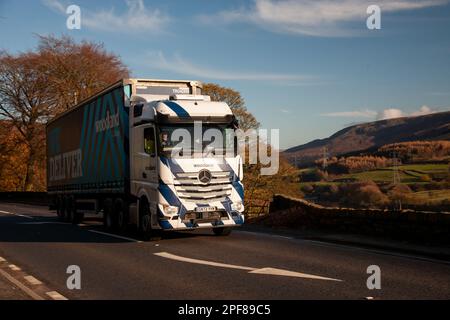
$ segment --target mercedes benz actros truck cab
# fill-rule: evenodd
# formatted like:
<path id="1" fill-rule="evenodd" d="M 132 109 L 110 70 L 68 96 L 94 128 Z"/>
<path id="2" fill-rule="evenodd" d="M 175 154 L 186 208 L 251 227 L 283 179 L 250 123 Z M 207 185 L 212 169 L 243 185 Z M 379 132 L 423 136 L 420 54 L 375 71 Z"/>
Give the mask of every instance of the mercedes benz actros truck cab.
<path id="1" fill-rule="evenodd" d="M 223 102 L 212 102 L 208 96 L 202 95 L 202 83 L 195 81 L 137 79 L 123 79 L 47 123 L 47 178 L 48 192 L 52 200 L 52 204 L 61 220 L 79 223 L 86 213 L 102 214 L 104 223 L 109 230 L 122 231 L 129 225 L 135 225 L 145 238 L 159 238 L 163 231 L 210 228 L 218 235 L 228 235 L 231 229 L 244 223 L 243 165 L 241 156 L 237 153 L 236 138 L 230 133 L 237 128 L 237 122 L 229 106 Z M 219 146 L 210 147 L 210 142 L 217 138 L 217 133 L 223 135 Z M 209 132 L 214 132 L 216 136 L 212 139 Z"/>

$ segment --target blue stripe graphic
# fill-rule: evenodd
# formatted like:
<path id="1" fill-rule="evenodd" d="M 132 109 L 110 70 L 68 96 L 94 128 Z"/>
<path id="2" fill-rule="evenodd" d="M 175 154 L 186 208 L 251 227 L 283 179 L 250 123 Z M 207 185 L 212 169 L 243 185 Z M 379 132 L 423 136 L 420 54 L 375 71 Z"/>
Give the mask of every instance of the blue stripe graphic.
<path id="1" fill-rule="evenodd" d="M 243 201 L 244 197 L 244 190 L 242 185 L 239 181 L 235 181 L 232 183 L 233 187 L 234 187 L 241 198 Z"/>
<path id="2" fill-rule="evenodd" d="M 190 118 L 190 116 L 188 112 L 182 107 L 178 104 L 174 102 L 170 101 L 165 101 L 164 104 L 166 104 L 170 109 L 176 113 L 178 117 L 183 118 Z"/>

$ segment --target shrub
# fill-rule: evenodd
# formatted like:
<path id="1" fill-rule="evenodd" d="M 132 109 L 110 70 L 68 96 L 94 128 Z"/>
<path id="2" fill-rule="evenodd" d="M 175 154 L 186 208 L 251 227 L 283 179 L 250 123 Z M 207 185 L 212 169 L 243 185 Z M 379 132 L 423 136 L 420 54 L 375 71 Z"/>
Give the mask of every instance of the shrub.
<path id="1" fill-rule="evenodd" d="M 341 197 L 341 204 L 354 207 L 362 207 L 366 208 L 373 207 L 384 207 L 389 204 L 389 200 L 387 196 L 381 191 L 377 184 L 370 180 L 368 181 L 355 183 L 343 185 L 340 191 Z"/>

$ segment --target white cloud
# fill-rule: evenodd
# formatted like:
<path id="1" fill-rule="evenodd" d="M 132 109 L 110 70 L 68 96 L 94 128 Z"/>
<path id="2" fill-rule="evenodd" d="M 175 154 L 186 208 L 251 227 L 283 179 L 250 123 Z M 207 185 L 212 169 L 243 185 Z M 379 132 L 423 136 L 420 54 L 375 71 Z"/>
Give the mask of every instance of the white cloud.
<path id="1" fill-rule="evenodd" d="M 411 113 L 410 116 L 418 116 L 430 114 L 438 112 L 431 109 L 431 108 L 425 105 L 424 105 L 417 111 Z"/>
<path id="2" fill-rule="evenodd" d="M 333 117 L 361 118 L 370 118 L 378 120 L 383 120 L 404 117 L 411 117 L 425 115 L 434 113 L 438 112 L 425 105 L 418 110 L 411 112 L 405 112 L 400 109 L 394 108 L 388 108 L 380 111 L 368 110 L 370 109 L 362 110 L 348 111 L 338 112 L 334 112 L 321 114 L 322 116 Z"/>
<path id="3" fill-rule="evenodd" d="M 81 28 L 86 27 L 102 31 L 119 32 L 127 33 L 132 32 L 140 32 L 153 33 L 162 31 L 170 19 L 168 16 L 162 13 L 157 9 L 150 9 L 146 7 L 143 0 L 124 0 L 127 8 L 124 12 L 117 13 L 114 7 L 105 10 L 93 11 L 82 8 L 81 15 Z M 43 3 L 48 7 L 62 14 L 66 14 L 67 5 L 58 0 L 43 0 Z"/>
<path id="4" fill-rule="evenodd" d="M 331 117 L 343 117 L 362 118 L 372 118 L 377 115 L 377 111 L 365 110 L 356 110 L 355 111 L 351 111 L 335 112 L 321 114 L 324 116 Z"/>
<path id="5" fill-rule="evenodd" d="M 402 110 L 393 108 L 389 108 L 381 111 L 377 114 L 377 120 L 383 120 L 388 119 L 399 118 L 405 116 L 405 115 Z"/>
<path id="6" fill-rule="evenodd" d="M 203 14 L 200 18 L 205 22 L 216 24 L 220 22 L 225 23 L 234 23 L 238 22 L 251 23 L 273 32 L 277 32 L 308 35 L 313 36 L 347 36 L 354 35 L 363 31 L 365 27 L 365 21 L 368 16 L 366 10 L 369 5 L 374 4 L 373 1 L 363 0 L 343 0 L 339 1 L 325 0 L 306 0 L 302 1 L 290 0 L 283 0 L 279 1 L 271 0 L 254 0 L 254 4 L 250 7 L 233 10 L 223 11 L 216 14 L 207 16 Z M 382 13 L 389 12 L 394 12 L 418 9 L 446 4 L 449 0 L 377 0 L 375 3 L 381 7 Z M 359 21 L 360 25 L 357 29 L 353 29 L 348 26 L 349 23 Z"/>
<path id="7" fill-rule="evenodd" d="M 56 0 L 43 0 L 42 2 L 48 7 L 53 10 L 58 12 L 64 14 L 66 13 L 66 9 L 68 5 L 67 6 L 63 5 L 60 1 Z"/>
<path id="8" fill-rule="evenodd" d="M 186 60 L 177 54 L 169 59 L 160 51 L 158 52 L 149 52 L 146 60 L 151 68 L 163 70 L 185 75 L 208 79 L 223 80 L 237 80 L 260 81 L 288 82 L 306 84 L 314 84 L 318 83 L 318 78 L 313 76 L 293 74 L 262 72 L 247 72 L 241 71 L 225 70 L 209 67 L 205 65 L 196 65 Z"/>

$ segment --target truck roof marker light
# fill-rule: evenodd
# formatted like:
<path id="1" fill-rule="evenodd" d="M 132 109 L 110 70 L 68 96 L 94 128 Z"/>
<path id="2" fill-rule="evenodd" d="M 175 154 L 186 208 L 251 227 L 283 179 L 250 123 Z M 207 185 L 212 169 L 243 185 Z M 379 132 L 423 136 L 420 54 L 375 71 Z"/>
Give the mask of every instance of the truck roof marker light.
<path id="1" fill-rule="evenodd" d="M 169 100 L 176 100 L 195 101 L 201 101 L 210 102 L 211 100 L 210 96 L 206 95 L 188 95 L 178 94 L 174 94 L 169 97 Z"/>

